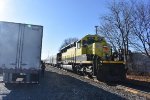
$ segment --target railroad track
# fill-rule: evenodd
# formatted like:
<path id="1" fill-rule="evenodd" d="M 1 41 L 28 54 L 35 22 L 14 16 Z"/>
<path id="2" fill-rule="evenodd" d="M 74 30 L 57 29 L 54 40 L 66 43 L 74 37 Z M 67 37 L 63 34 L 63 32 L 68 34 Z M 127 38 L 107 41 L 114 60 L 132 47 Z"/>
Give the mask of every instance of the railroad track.
<path id="1" fill-rule="evenodd" d="M 126 91 L 126 92 L 129 92 L 134 94 L 137 94 L 141 96 L 143 96 L 146 97 L 150 99 L 150 89 L 149 90 L 147 88 L 146 91 L 143 91 L 138 89 L 135 89 L 135 88 L 131 88 L 132 86 L 131 86 L 131 83 L 130 86 L 126 86 L 127 84 L 126 82 L 125 84 L 123 83 L 124 85 L 121 85 L 121 84 L 116 84 L 116 83 L 114 84 L 114 83 L 111 84 L 111 83 L 108 83 L 109 84 L 99 81 L 95 78 L 92 79 L 87 76 L 83 76 L 84 78 L 91 80 L 99 84 L 99 83 L 107 84 L 107 85 L 116 86 L 117 89 Z M 128 83 L 129 84 L 129 83 Z M 126 84 L 126 85 L 125 84 Z M 133 85 L 133 84 L 132 85 Z M 139 86 L 139 85 L 138 85 Z M 146 88 L 146 87 L 145 88 Z"/>
<path id="2" fill-rule="evenodd" d="M 116 88 L 118 90 L 122 90 L 126 92 L 130 92 L 130 93 L 145 97 L 148 99 L 150 99 L 150 89 L 147 88 L 139 85 L 135 86 L 136 85 L 128 82 L 124 83 L 118 83 L 120 84 L 114 83 L 110 83 L 102 82 L 97 80 L 96 77 L 91 78 L 87 76 L 80 76 L 80 77 L 91 81 L 98 84 L 104 84 L 108 86 Z M 69 70 L 62 69 L 55 67 L 52 68 L 56 68 L 56 69 L 64 71 L 64 72 L 69 73 L 76 74 L 71 71 L 67 71 Z"/>
<path id="3" fill-rule="evenodd" d="M 121 85 L 117 85 L 117 86 L 118 89 L 122 89 L 127 92 L 128 92 L 142 96 L 143 96 L 150 99 L 150 92 L 147 92 L 136 89 L 128 87 Z"/>

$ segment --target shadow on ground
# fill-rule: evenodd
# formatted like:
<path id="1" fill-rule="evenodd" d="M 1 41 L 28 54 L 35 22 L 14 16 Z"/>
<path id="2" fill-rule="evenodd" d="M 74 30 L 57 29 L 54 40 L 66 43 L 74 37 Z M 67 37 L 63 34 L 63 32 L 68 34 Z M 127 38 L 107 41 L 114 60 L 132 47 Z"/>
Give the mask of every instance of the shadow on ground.
<path id="1" fill-rule="evenodd" d="M 4 86 L 9 92 L 4 95 L 2 95 L 2 92 L 0 95 L 3 100 L 123 100 L 125 99 L 117 95 L 110 93 L 99 88 L 91 85 L 87 83 L 81 81 L 72 77 L 65 75 L 58 74 L 54 72 L 52 72 L 46 71 L 45 76 L 46 77 L 42 78 L 40 84 L 14 84 L 10 85 L 7 87 Z"/>
<path id="2" fill-rule="evenodd" d="M 122 84 L 122 85 L 130 87 L 136 89 L 147 92 L 150 92 L 150 82 L 140 81 L 131 79 L 127 79 L 125 83 Z"/>
<path id="3" fill-rule="evenodd" d="M 126 79 L 125 81 L 121 82 L 105 82 L 107 85 L 112 86 L 122 85 L 127 87 L 135 89 L 146 92 L 150 92 L 150 82 L 141 81 L 130 79 Z"/>

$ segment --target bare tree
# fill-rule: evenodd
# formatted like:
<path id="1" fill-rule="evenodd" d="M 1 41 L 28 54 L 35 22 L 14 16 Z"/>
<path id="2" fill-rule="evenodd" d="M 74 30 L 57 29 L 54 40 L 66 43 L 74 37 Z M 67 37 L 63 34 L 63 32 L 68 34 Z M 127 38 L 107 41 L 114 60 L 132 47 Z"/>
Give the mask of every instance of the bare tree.
<path id="1" fill-rule="evenodd" d="M 136 5 L 133 10 L 134 10 L 134 13 L 132 14 L 133 20 L 133 28 L 132 32 L 134 33 L 134 37 L 136 40 L 136 42 L 132 42 L 135 48 L 145 54 L 150 58 L 150 1 L 149 3 L 139 2 L 141 3 L 137 2 Z"/>
<path id="2" fill-rule="evenodd" d="M 70 44 L 71 43 L 78 41 L 78 38 L 68 38 L 66 39 L 65 39 L 60 47 L 60 49 L 58 50 L 60 50 L 64 47 Z"/>
<path id="3" fill-rule="evenodd" d="M 112 45 L 114 48 L 115 49 L 124 49 L 125 62 L 126 60 L 127 62 L 127 57 L 129 45 L 129 40 L 128 42 L 130 35 L 129 37 L 132 27 L 133 27 L 132 20 L 132 15 L 131 17 L 132 11 L 132 7 L 134 6 L 130 5 L 132 4 L 124 1 L 120 2 L 119 2 L 115 2 L 115 1 L 111 3 L 108 8 L 110 12 L 110 13 L 104 16 L 102 16 L 102 20 L 103 20 L 99 29 L 100 34 L 103 34 Z"/>
<path id="4" fill-rule="evenodd" d="M 108 8 L 110 13 L 107 14 L 107 15 L 100 17 L 102 18 L 102 22 L 99 28 L 99 34 L 101 34 L 105 36 L 105 37 L 111 44 L 114 49 L 114 50 L 122 48 L 123 50 L 124 48 L 125 61 L 127 61 L 128 49 L 129 47 L 139 52 L 145 53 L 150 59 L 150 1 L 145 1 L 139 0 L 141 1 L 135 0 L 126 1 L 128 0 L 124 1 L 117 2 L 115 1 L 110 4 Z"/>
<path id="5" fill-rule="evenodd" d="M 115 52 L 116 50 L 117 52 L 117 48 L 118 49 L 124 48 L 122 46 L 120 35 L 120 33 L 115 32 L 114 28 L 112 27 L 113 25 L 112 26 L 111 22 L 107 23 L 105 23 L 99 27 L 99 31 L 100 33 L 98 34 L 102 34 L 107 40 L 111 45 Z"/>

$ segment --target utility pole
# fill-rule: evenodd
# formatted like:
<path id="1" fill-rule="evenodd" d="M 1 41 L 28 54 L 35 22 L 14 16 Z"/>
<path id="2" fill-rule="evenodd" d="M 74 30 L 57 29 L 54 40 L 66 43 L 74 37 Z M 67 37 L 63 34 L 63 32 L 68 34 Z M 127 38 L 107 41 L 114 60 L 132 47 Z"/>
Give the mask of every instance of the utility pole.
<path id="1" fill-rule="evenodd" d="M 98 26 L 95 26 L 96 30 L 96 35 L 98 35 L 97 30 L 98 32 L 97 28 L 98 30 Z"/>

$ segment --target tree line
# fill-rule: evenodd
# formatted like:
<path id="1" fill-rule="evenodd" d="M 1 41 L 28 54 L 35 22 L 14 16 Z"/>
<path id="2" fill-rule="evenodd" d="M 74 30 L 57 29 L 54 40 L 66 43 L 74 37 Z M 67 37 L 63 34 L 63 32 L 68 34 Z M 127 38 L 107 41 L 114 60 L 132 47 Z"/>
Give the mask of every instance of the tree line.
<path id="1" fill-rule="evenodd" d="M 100 35 L 103 35 L 112 46 L 112 47 L 115 51 L 119 49 L 123 49 L 124 50 L 126 59 L 124 60 L 127 60 L 127 56 L 128 54 L 129 48 L 135 51 L 141 52 L 148 56 L 150 59 L 150 1 L 146 0 L 145 1 L 139 0 L 141 1 L 133 0 L 124 0 L 126 1 L 122 1 L 116 2 L 117 1 L 112 1 L 108 6 L 109 13 L 103 16 L 101 16 L 100 20 L 101 22 L 98 31 Z"/>

